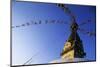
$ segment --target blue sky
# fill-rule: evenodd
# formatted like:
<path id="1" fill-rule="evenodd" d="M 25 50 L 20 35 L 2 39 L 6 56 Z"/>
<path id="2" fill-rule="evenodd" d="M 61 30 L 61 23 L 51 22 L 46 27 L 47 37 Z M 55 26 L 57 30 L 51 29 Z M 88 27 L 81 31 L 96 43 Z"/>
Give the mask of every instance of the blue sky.
<path id="1" fill-rule="evenodd" d="M 12 29 L 12 59 L 13 65 L 21 65 L 23 64 L 29 59 L 33 56 L 34 56 L 30 62 L 32 64 L 42 64 L 47 63 L 56 59 L 60 58 L 60 54 L 63 48 L 65 42 L 68 38 L 70 34 L 70 25 L 68 25 L 72 22 L 69 21 L 71 21 L 69 15 L 64 13 L 63 11 L 54 4 L 47 3 L 43 3 L 25 2 L 17 2 L 13 1 L 12 4 L 12 26 L 14 26 L 24 24 L 28 22 L 42 20 L 42 24 L 36 25 L 32 25 L 23 27 L 15 28 Z M 89 20 L 87 19 L 91 19 L 93 20 L 92 23 L 89 23 L 85 25 L 79 27 L 86 30 L 87 31 L 95 31 L 95 27 L 96 23 L 95 21 L 96 17 L 95 15 L 96 13 L 95 6 L 90 6 L 72 5 L 68 5 L 66 4 L 69 8 L 74 14 L 76 16 L 76 20 L 78 24 L 80 24 L 84 21 Z M 78 31 L 79 35 L 83 42 L 84 50 L 86 53 L 87 54 L 85 58 L 91 60 L 95 60 L 95 45 L 96 47 L 95 40 L 95 36 L 91 37 L 83 33 Z M 43 21 L 48 19 L 49 20 L 63 20 L 67 22 L 69 24 L 45 24 Z"/>

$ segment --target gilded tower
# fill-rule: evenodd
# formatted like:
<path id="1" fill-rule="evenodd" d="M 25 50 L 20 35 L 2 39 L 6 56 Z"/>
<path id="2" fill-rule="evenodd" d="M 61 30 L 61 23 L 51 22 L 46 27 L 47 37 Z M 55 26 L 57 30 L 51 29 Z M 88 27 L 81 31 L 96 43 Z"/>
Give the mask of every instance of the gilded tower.
<path id="1" fill-rule="evenodd" d="M 64 47 L 61 53 L 62 60 L 63 59 L 73 60 L 75 58 L 83 58 L 87 55 L 86 54 L 84 51 L 82 40 L 80 38 L 77 32 L 78 28 L 78 25 L 75 21 L 74 19 L 74 21 L 71 25 L 70 27 L 71 31 L 71 33 L 68 39 L 65 43 Z"/>

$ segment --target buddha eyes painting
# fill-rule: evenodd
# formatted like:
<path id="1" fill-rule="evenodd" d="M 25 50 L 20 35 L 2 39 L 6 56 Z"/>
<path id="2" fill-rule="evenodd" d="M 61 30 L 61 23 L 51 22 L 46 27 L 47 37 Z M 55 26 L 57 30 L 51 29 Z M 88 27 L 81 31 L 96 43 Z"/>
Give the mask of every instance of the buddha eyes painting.
<path id="1" fill-rule="evenodd" d="M 11 59 L 11 66 L 28 66 L 46 64 L 53 64 L 66 63 L 83 62 L 87 62 L 96 61 L 96 6 L 92 5 L 81 5 L 69 4 L 51 3 L 36 2 L 32 2 L 18 1 L 12 0 L 12 12 L 11 16 L 12 20 L 11 25 L 12 35 L 11 54 L 12 58 Z"/>

